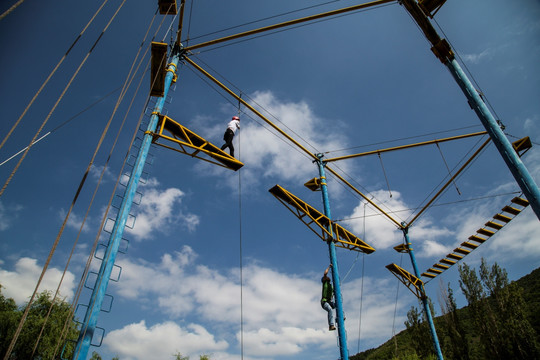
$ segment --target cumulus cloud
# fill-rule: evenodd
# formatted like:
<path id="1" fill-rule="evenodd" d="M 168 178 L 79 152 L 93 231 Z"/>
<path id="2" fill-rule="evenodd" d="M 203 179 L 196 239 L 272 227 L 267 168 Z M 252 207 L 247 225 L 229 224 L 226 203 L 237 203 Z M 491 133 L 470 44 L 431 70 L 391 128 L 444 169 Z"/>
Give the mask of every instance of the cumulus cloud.
<path id="1" fill-rule="evenodd" d="M 130 343 L 151 341 L 164 325 L 176 337 L 185 332 L 193 332 L 195 322 L 200 326 L 202 337 L 193 337 L 193 342 L 187 347 L 172 340 L 183 354 L 194 355 L 213 352 L 211 358 L 228 359 L 235 357 L 225 350 L 224 341 L 229 348 L 236 348 L 240 338 L 239 326 L 240 314 L 240 288 L 239 269 L 219 270 L 197 264 L 197 256 L 189 246 L 185 246 L 181 251 L 170 254 L 164 254 L 159 262 L 151 263 L 144 260 L 128 260 L 123 265 L 123 279 L 118 285 L 118 295 L 145 306 L 157 303 L 159 311 L 167 317 L 169 321 L 149 327 L 143 322 L 129 325 L 122 329 L 112 332 L 106 340 L 106 344 L 113 344 L 122 335 L 121 346 L 112 349 L 123 358 L 144 359 L 146 353 L 138 356 L 136 351 L 131 352 Z M 246 356 L 252 359 L 268 359 L 291 356 L 316 349 L 332 352 L 336 342 L 335 333 L 328 333 L 325 313 L 320 306 L 320 274 L 286 274 L 273 269 L 249 263 L 244 269 L 243 308 L 244 347 Z M 358 304 L 363 300 L 362 337 L 374 345 L 391 336 L 395 303 L 395 285 L 388 279 L 377 280 L 366 277 L 363 290 L 358 279 L 348 282 L 342 289 L 347 319 L 350 334 L 358 328 L 359 321 Z M 179 323 L 187 321 L 192 324 L 185 328 L 171 321 Z M 396 320 L 398 324 L 403 324 L 403 318 L 398 316 Z M 403 305 L 398 304 L 398 312 L 402 313 Z M 163 345 L 164 349 L 170 353 L 171 347 Z M 160 346 L 148 345 L 153 349 L 157 350 Z M 133 349 L 137 349 L 138 345 L 134 344 Z"/>
<path id="2" fill-rule="evenodd" d="M 183 226 L 189 231 L 194 231 L 200 222 L 200 217 L 181 208 L 181 204 L 185 193 L 178 188 L 159 189 L 159 183 L 154 179 L 150 179 L 144 187 L 142 199 L 140 204 L 132 208 L 136 218 L 133 230 L 128 228 L 126 231 L 137 240 L 150 238 L 154 232 L 168 233 L 170 229 L 177 225 Z"/>
<path id="3" fill-rule="evenodd" d="M 351 229 L 353 233 L 360 234 L 364 233 L 364 215 L 369 218 L 369 225 L 365 228 L 366 239 L 369 239 L 368 243 L 376 249 L 386 249 L 398 245 L 403 242 L 403 233 L 399 230 L 397 225 L 369 204 L 365 207 L 366 201 L 361 201 L 358 206 L 354 208 L 352 213 L 347 217 L 352 219 L 347 226 Z M 452 230 L 432 224 L 429 219 L 421 218 L 410 230 L 410 236 L 414 236 L 415 240 L 422 244 L 423 251 L 419 252 L 418 256 L 428 256 L 439 255 L 445 252 L 445 247 L 439 246 L 434 246 L 435 240 L 452 234 Z M 398 222 L 401 222 L 401 219 L 409 217 L 412 213 L 409 206 L 404 201 L 401 196 L 400 192 L 394 190 L 392 198 L 388 199 L 383 203 L 376 200 L 387 197 L 387 192 L 383 190 L 379 190 L 371 193 L 375 200 L 373 201 Z"/>
<path id="4" fill-rule="evenodd" d="M 121 358 L 126 360 L 139 359 L 165 359 L 172 358 L 175 353 L 180 352 L 184 355 L 189 355 L 194 356 L 208 352 L 227 349 L 228 344 L 225 340 L 216 341 L 215 337 L 211 334 L 203 327 L 199 325 L 193 324 L 188 325 L 184 328 L 170 321 L 158 324 L 148 327 L 144 320 L 138 323 L 134 323 L 117 330 L 112 331 L 107 335 L 106 340 L 109 348 L 116 353 L 121 354 Z"/>
<path id="5" fill-rule="evenodd" d="M 2 292 L 6 297 L 14 299 L 19 305 L 29 300 L 34 290 L 42 270 L 42 266 L 37 264 L 37 260 L 28 257 L 24 257 L 19 259 L 16 263 L 13 271 L 0 269 L 0 283 L 2 286 Z M 62 275 L 62 271 L 56 268 L 49 267 L 39 287 L 38 292 L 46 290 L 51 291 L 55 293 Z M 68 271 L 65 275 L 60 290 L 60 297 L 63 298 L 71 299 L 73 295 L 75 286 L 75 275 Z"/>
<path id="6" fill-rule="evenodd" d="M 515 259 L 538 258 L 540 255 L 540 230 L 538 219 L 530 207 L 524 211 L 501 230 L 493 238 L 489 253 L 486 258 L 496 260 L 500 255 L 503 251 L 506 257 Z"/>
<path id="7" fill-rule="evenodd" d="M 274 331 L 264 327 L 254 331 L 245 332 L 244 337 L 245 352 L 253 356 L 280 356 L 291 355 L 299 353 L 303 350 L 304 346 L 316 343 L 328 344 L 327 339 L 328 339 L 326 331 L 313 329 L 304 329 L 293 327 L 283 327 L 278 331 Z"/>
<path id="8" fill-rule="evenodd" d="M 396 333 L 403 329 L 406 318 L 405 314 L 408 309 L 410 299 L 409 294 L 400 297 L 396 303 L 396 292 L 398 287 L 401 287 L 400 292 L 403 291 L 403 285 L 388 272 L 386 277 L 380 278 L 364 277 L 362 286 L 362 278 L 355 279 L 342 285 L 342 289 L 347 327 L 350 340 L 361 338 L 364 345 L 375 346 L 379 345 L 382 341 L 391 338 L 394 326 Z M 358 325 L 361 325 L 360 333 L 358 333 Z M 363 308 L 360 314 L 360 304 Z"/>
<path id="9" fill-rule="evenodd" d="M 193 311 L 206 320 L 226 322 L 236 322 L 240 317 L 239 301 L 240 289 L 238 269 L 231 269 L 227 272 L 217 271 L 202 265 L 193 264 L 197 256 L 189 246 L 184 246 L 181 252 L 163 255 L 159 264 L 154 264 L 139 260 L 135 262 L 128 260 L 123 265 L 123 277 L 119 287 L 119 294 L 132 299 L 155 299 L 162 310 L 171 316 L 176 317 L 184 316 Z M 306 308 L 305 303 L 317 304 L 320 289 L 318 284 L 298 277 L 285 275 L 272 270 L 251 264 L 245 271 L 245 283 L 243 288 L 246 326 L 252 328 L 272 325 L 277 326 L 295 324 L 300 316 L 309 319 L 311 313 L 318 310 L 317 306 Z M 179 302 L 179 297 L 185 300 Z M 312 327 L 317 323 L 311 322 Z"/>
<path id="10" fill-rule="evenodd" d="M 287 140 L 273 128 L 254 114 L 249 113 L 241 117 L 241 128 L 235 137 L 234 142 L 236 149 L 235 154 L 246 165 L 243 169 L 243 185 L 248 187 L 256 185 L 261 178 L 267 178 L 279 176 L 280 180 L 300 182 L 304 182 L 318 174 L 317 168 L 312 164 L 311 157 Z M 303 101 L 295 102 L 281 100 L 270 91 L 257 91 L 251 97 L 250 103 L 273 123 L 301 144 L 312 153 L 343 148 L 347 141 L 344 135 L 338 133 L 339 125 L 339 120 L 332 120 L 333 127 L 328 127 L 328 118 L 324 121 L 315 115 L 308 103 Z M 218 125 L 209 125 L 216 120 L 203 117 L 198 117 L 193 121 L 196 128 L 204 129 L 204 136 L 210 139 L 220 139 L 215 141 L 220 144 L 226 121 Z M 225 170 L 200 164 L 198 168 L 211 172 L 221 172 Z M 236 188 L 236 182 L 228 184 Z M 348 170 L 345 163 L 341 168 Z"/>

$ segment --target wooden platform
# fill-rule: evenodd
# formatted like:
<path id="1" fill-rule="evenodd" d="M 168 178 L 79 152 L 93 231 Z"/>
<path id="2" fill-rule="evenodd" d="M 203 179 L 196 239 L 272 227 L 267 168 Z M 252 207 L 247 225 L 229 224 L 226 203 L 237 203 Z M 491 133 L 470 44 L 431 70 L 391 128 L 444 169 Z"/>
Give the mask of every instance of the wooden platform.
<path id="1" fill-rule="evenodd" d="M 164 94 L 164 87 L 166 71 L 167 59 L 167 54 L 168 44 L 156 42 L 152 42 L 151 47 L 151 57 L 150 96 L 155 96 L 162 97 Z"/>
<path id="2" fill-rule="evenodd" d="M 177 13 L 177 4 L 176 0 L 158 0 L 159 12 L 163 15 L 176 15 Z"/>

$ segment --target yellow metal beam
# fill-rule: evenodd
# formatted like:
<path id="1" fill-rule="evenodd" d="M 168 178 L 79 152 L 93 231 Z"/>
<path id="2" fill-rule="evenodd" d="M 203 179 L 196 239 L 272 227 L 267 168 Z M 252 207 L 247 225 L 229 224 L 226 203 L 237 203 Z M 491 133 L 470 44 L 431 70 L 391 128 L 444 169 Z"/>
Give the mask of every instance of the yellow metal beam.
<path id="1" fill-rule="evenodd" d="M 331 168 L 327 166 L 326 170 L 331 173 L 335 176 L 341 181 L 348 186 L 359 195 L 366 201 L 380 212 L 390 220 L 397 225 L 398 228 L 402 228 L 402 225 L 396 220 L 383 210 L 376 204 L 364 194 L 357 189 L 340 175 L 335 171 Z"/>
<path id="2" fill-rule="evenodd" d="M 422 280 L 418 278 L 404 269 L 393 263 L 386 266 L 387 269 L 393 273 L 395 277 L 402 282 L 417 298 L 421 299 L 425 297 L 424 285 Z"/>
<path id="3" fill-rule="evenodd" d="M 252 106 L 222 83 L 197 64 L 189 57 L 184 57 L 184 60 L 229 94 L 273 128 L 299 148 L 301 150 L 315 160 L 319 160 L 319 158 L 274 124 Z M 325 168 L 363 198 L 370 204 L 393 222 L 399 227 L 401 228 L 401 224 L 389 215 L 370 199 L 351 184 L 335 171 L 329 167 Z"/>
<path id="4" fill-rule="evenodd" d="M 326 17 L 342 14 L 348 12 L 364 9 L 370 7 L 386 4 L 387 3 L 396 2 L 396 0 L 379 0 L 352 6 L 319 14 L 280 23 L 232 35 L 217 39 L 186 47 L 185 50 L 188 51 L 228 41 L 277 29 L 302 23 L 320 19 Z"/>
<path id="5" fill-rule="evenodd" d="M 184 60 L 216 84 L 241 103 L 247 108 L 259 117 L 274 129 L 290 141 L 300 149 L 311 157 L 315 160 L 318 160 L 317 156 L 316 156 L 303 146 L 282 130 L 274 124 L 258 111 L 238 95 L 231 90 L 214 77 L 188 57 L 184 57 Z"/>
<path id="6" fill-rule="evenodd" d="M 416 215 L 407 225 L 409 228 L 413 223 L 439 196 L 454 180 L 470 163 L 483 149 L 489 143 L 491 139 L 489 137 L 478 149 L 467 161 L 447 182 L 433 197 Z"/>
<path id="7" fill-rule="evenodd" d="M 327 163 L 342 160 L 359 157 L 387 152 L 406 149 L 416 147 L 439 143 L 471 137 L 483 135 L 487 134 L 487 131 L 483 131 L 474 133 L 461 135 L 445 138 L 432 140 L 423 142 L 405 145 L 398 146 L 384 149 L 380 149 L 362 153 L 357 154 L 353 154 L 339 157 L 331 158 L 325 160 Z"/>
<path id="8" fill-rule="evenodd" d="M 153 137 L 153 142 L 156 144 L 214 164 L 234 170 L 240 169 L 244 164 L 222 150 L 187 128 L 168 117 L 163 115 L 159 115 L 159 121 L 156 133 L 152 133 Z M 162 139 L 169 141 L 169 145 L 159 141 Z M 206 154 L 210 159 L 200 156 L 200 153 Z M 173 147 L 172 145 L 178 146 Z"/>
<path id="9" fill-rule="evenodd" d="M 358 251 L 369 254 L 375 251 L 375 249 L 349 231 L 336 223 L 332 222 L 328 217 L 312 206 L 308 204 L 279 185 L 276 185 L 268 190 L 273 195 L 294 214 L 316 234 L 324 241 L 331 239 L 335 240 L 335 245 L 350 250 Z"/>

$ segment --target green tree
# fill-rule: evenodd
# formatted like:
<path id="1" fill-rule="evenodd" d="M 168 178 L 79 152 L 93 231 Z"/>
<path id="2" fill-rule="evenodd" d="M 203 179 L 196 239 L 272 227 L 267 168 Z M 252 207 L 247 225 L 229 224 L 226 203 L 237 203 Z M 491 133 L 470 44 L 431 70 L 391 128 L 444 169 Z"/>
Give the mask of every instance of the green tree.
<path id="1" fill-rule="evenodd" d="M 443 314 L 442 318 L 446 326 L 444 327 L 447 337 L 447 345 L 445 349 L 445 357 L 460 360 L 470 360 L 468 341 L 464 327 L 461 320 L 458 315 L 457 306 L 450 283 L 448 283 L 447 290 L 442 292 L 442 302 Z"/>
<path id="2" fill-rule="evenodd" d="M 98 352 L 94 351 L 92 353 L 92 358 L 91 356 L 90 360 L 102 360 L 102 358 L 100 354 Z M 119 360 L 119 358 L 120 357 L 116 356 L 111 359 L 113 360 Z"/>
<path id="3" fill-rule="evenodd" d="M 433 353 L 433 348 L 430 334 L 428 325 L 423 312 L 419 311 L 417 307 L 412 307 L 407 313 L 407 319 L 405 323 L 406 328 L 410 331 L 411 337 L 411 342 L 416 353 L 421 358 L 426 358 Z"/>
<path id="4" fill-rule="evenodd" d="M 70 316 L 70 305 L 62 300 L 55 300 L 53 303 L 50 292 L 44 291 L 38 295 L 30 307 L 26 320 L 15 345 L 9 358 L 11 360 L 46 359 L 53 359 L 66 319 Z M 5 298 L 1 293 L 1 285 L 0 288 L 0 357 L 4 358 L 26 307 L 26 305 L 20 308 L 17 307 L 13 299 Z M 73 321 L 69 320 L 68 338 L 75 339 L 78 333 L 76 325 Z M 69 353 L 74 347 L 72 343 L 67 343 L 64 357 L 69 357 Z M 51 312 L 46 322 L 45 320 L 50 308 Z M 43 331 L 40 338 L 39 335 L 43 327 Z"/>
<path id="5" fill-rule="evenodd" d="M 2 286 L 0 284 L 0 357 L 4 357 L 9 347 L 10 342 L 7 340 L 12 338 L 20 318 L 18 311 L 17 306 L 14 300 L 10 298 L 5 298 L 1 291 Z"/>
<path id="6" fill-rule="evenodd" d="M 172 356 L 176 357 L 175 358 L 175 360 L 189 360 L 189 356 L 185 356 L 185 357 L 179 352 L 178 352 Z"/>
<path id="7" fill-rule="evenodd" d="M 468 302 L 476 334 L 479 338 L 480 344 L 486 358 L 495 359 L 500 359 L 499 348 L 497 341 L 497 325 L 495 320 L 489 303 L 485 301 L 486 295 L 483 286 L 474 269 L 465 264 L 459 266 L 460 279 L 459 283 L 460 287 Z"/>
<path id="8" fill-rule="evenodd" d="M 465 264 L 459 266 L 460 278 L 460 286 L 468 302 L 476 334 L 482 347 L 485 358 L 494 359 L 534 359 L 539 358 L 540 351 L 536 340 L 535 333 L 527 318 L 526 310 L 521 291 L 515 284 L 509 284 L 506 271 L 495 264 L 489 267 L 482 258 L 478 279 L 476 271 Z"/>
<path id="9" fill-rule="evenodd" d="M 90 360 L 102 360 L 102 358 L 100 354 L 95 351 L 92 352 L 92 358 L 91 356 Z"/>
<path id="10" fill-rule="evenodd" d="M 522 359 L 528 359 L 539 358 L 540 351 L 539 351 L 534 330 L 527 319 L 526 310 L 522 295 L 522 291 L 515 283 L 509 284 L 506 270 L 499 267 L 497 263 L 493 264 L 490 269 L 482 258 L 480 269 L 480 277 L 491 298 L 491 304 L 494 304 L 498 328 L 500 332 L 501 352 L 505 358 Z"/>
<path id="11" fill-rule="evenodd" d="M 172 356 L 176 357 L 175 358 L 175 360 L 189 360 L 189 356 L 181 356 L 183 355 L 179 352 L 178 352 Z M 211 360 L 209 356 L 210 355 L 200 355 L 199 358 L 199 360 Z"/>

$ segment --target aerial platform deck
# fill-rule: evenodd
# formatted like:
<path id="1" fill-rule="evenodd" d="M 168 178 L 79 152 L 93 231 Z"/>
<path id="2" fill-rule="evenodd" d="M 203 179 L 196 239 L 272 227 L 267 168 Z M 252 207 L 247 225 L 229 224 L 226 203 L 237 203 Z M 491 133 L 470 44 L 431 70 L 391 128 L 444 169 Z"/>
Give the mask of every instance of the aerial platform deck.
<path id="1" fill-rule="evenodd" d="M 245 165 L 244 164 L 194 132 L 179 123 L 164 115 L 159 115 L 159 122 L 155 133 L 152 133 L 153 137 L 153 142 L 156 144 L 202 160 L 236 171 Z"/>

